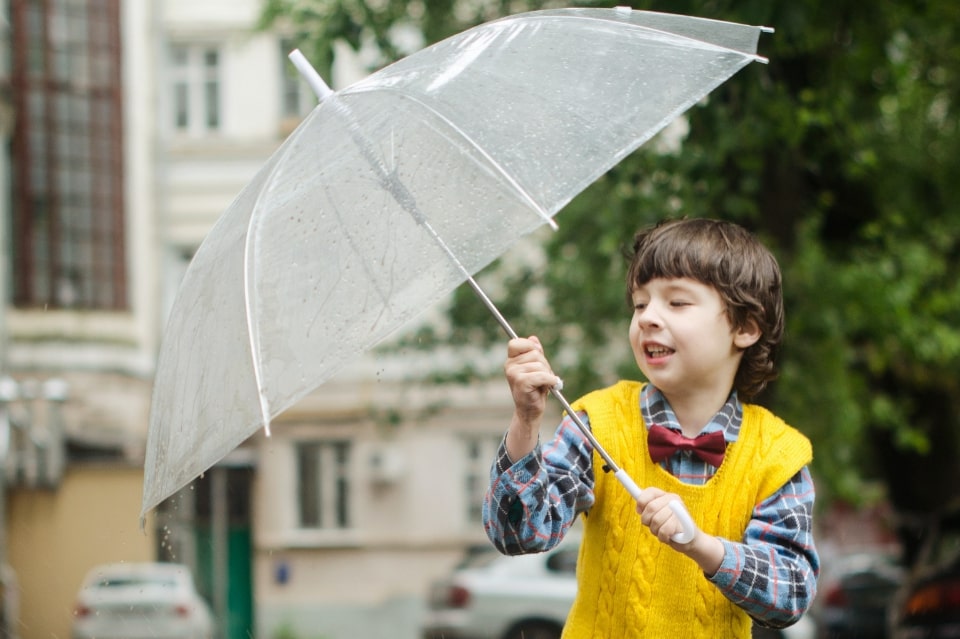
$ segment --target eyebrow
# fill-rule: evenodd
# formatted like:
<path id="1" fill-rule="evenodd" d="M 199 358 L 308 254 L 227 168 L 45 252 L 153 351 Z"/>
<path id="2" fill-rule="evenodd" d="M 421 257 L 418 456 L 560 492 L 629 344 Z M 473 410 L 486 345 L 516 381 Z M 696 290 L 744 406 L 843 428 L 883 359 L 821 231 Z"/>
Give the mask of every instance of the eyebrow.
<path id="1" fill-rule="evenodd" d="M 681 280 L 674 278 L 670 278 L 670 281 L 661 287 L 664 292 L 669 293 L 688 293 L 692 294 L 696 293 L 696 288 L 695 284 L 702 284 L 691 280 L 692 281 Z M 635 286 L 632 293 L 637 293 L 642 289 L 649 290 L 649 282 L 645 284 Z"/>

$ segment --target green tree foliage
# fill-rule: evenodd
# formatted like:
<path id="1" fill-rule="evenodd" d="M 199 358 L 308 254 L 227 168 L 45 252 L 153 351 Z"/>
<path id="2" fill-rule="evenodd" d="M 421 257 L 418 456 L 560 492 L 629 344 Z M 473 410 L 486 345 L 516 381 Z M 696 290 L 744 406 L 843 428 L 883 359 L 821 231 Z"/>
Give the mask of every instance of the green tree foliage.
<path id="1" fill-rule="evenodd" d="M 380 54 L 372 65 L 375 69 L 407 54 L 404 34 L 413 31 L 421 35 L 426 44 L 433 43 L 471 26 L 515 12 L 540 8 L 545 5 L 544 0 L 460 2 L 455 0 L 265 0 L 258 27 L 280 29 L 292 39 L 322 76 L 329 77 L 335 53 L 334 44 L 339 40 L 347 43 L 355 50 L 370 46 Z"/>
<path id="2" fill-rule="evenodd" d="M 734 220 L 757 232 L 776 251 L 784 271 L 788 324 L 779 379 L 760 400 L 812 437 L 821 495 L 856 501 L 870 497 L 869 485 L 880 479 L 899 511 L 930 511 L 956 495 L 960 481 L 958 429 L 960 425 L 960 208 L 960 134 L 957 129 L 960 85 L 960 3 L 948 1 L 868 3 L 856 0 L 673 0 L 635 2 L 632 7 L 775 27 L 775 34 L 762 37 L 760 50 L 771 62 L 750 65 L 688 113 L 689 129 L 678 152 L 651 153 L 652 143 L 617 166 L 571 203 L 559 217 L 560 232 L 542 236 L 547 266 L 494 268 L 480 277 L 497 281 L 498 301 L 521 333 L 537 333 L 560 360 L 567 387 L 586 390 L 620 375 L 639 375 L 625 341 L 629 311 L 625 303 L 622 254 L 638 227 L 668 216 L 709 216 Z M 417 27 L 429 43 L 494 16 L 537 7 L 534 3 L 482 4 L 443 0 L 366 2 L 362 0 L 311 1 L 269 0 L 266 22 L 284 16 L 310 33 L 319 50 L 329 51 L 334 37 L 356 45 L 375 41 L 387 60 L 399 54 L 389 35 L 398 23 Z M 448 335 L 421 335 L 421 343 L 504 340 L 499 329 L 469 290 L 460 290 L 452 306 L 453 329 Z M 535 292 L 546 295 L 547 305 L 530 305 Z"/>

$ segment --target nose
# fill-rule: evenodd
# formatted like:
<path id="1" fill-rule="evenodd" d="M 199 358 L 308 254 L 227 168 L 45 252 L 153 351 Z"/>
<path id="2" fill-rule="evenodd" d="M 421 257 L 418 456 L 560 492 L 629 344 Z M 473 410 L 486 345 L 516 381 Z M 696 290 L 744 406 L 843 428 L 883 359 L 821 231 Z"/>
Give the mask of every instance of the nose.
<path id="1" fill-rule="evenodd" d="M 658 313 L 657 313 L 653 303 L 648 303 L 641 309 L 636 310 L 635 320 L 641 328 L 654 328 L 662 326 L 661 321 Z"/>

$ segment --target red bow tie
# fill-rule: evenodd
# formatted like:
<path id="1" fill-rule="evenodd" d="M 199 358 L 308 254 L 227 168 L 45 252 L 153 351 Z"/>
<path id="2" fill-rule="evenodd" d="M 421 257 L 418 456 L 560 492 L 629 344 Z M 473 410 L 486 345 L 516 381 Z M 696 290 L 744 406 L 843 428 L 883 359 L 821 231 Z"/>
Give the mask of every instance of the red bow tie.
<path id="1" fill-rule="evenodd" d="M 719 467 L 723 461 L 726 445 L 722 430 L 700 435 L 693 439 L 688 438 L 673 430 L 655 424 L 650 426 L 648 434 L 648 446 L 652 460 L 657 463 L 665 459 L 678 450 L 686 450 L 692 452 L 705 462 L 715 467 Z"/>

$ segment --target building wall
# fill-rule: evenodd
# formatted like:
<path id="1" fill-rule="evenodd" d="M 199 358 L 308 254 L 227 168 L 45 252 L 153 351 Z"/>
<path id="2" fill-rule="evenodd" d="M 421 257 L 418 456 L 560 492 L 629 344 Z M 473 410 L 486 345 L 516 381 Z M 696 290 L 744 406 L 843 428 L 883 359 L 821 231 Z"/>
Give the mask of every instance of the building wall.
<path id="1" fill-rule="evenodd" d="M 506 384 L 501 380 L 448 387 L 391 379 L 391 371 L 403 365 L 379 359 L 382 378 L 361 375 L 362 366 L 325 385 L 274 423 L 272 437 L 257 436 L 258 470 L 254 499 L 255 580 L 258 637 L 293 636 L 305 639 L 379 638 L 416 639 L 431 583 L 449 572 L 462 558 L 467 547 L 489 545 L 481 524 L 467 516 L 473 495 L 468 494 L 464 481 L 469 459 L 464 441 L 475 436 L 494 444 L 506 429 L 512 408 Z M 351 526 L 340 531 L 301 528 L 297 519 L 298 480 L 295 446 L 298 441 L 341 436 L 352 436 Z M 372 407 L 395 407 L 402 416 L 389 427 L 374 420 Z M 388 457 L 395 469 L 382 476 L 374 459 Z M 556 415 L 552 412 L 544 422 L 552 430 Z M 492 456 L 480 463 L 488 469 Z"/>
<path id="2" fill-rule="evenodd" d="M 21 479 L 9 479 L 4 489 L 5 528 L 3 555 L 16 579 L 19 616 L 13 627 L 19 639 L 69 637 L 74 598 L 85 572 L 100 562 L 153 560 L 157 546 L 151 516 L 141 532 L 139 518 L 143 473 L 141 465 L 157 343 L 160 305 L 155 212 L 153 129 L 156 108 L 152 69 L 155 34 L 150 6 L 145 0 L 121 1 L 122 35 L 124 224 L 129 307 L 115 312 L 0 306 L 0 373 L 19 381 L 61 379 L 68 383 L 68 396 L 62 407 L 64 433 L 72 448 L 109 454 L 111 461 L 93 464 L 70 459 L 58 484 L 40 487 Z M 32 415 L 23 402 L 14 402 L 9 414 L 21 426 L 29 423 L 41 436 L 50 424 L 42 401 Z M 9 241 L 10 187 L 4 171 L 0 201 L 0 238 Z M 2 459 L 6 476 L 18 461 L 17 452 Z M 10 300 L 7 277 L 0 278 L 0 300 Z M 1 131 L 4 152 L 9 131 Z M 7 262 L 0 271 L 9 274 Z"/>
<path id="3" fill-rule="evenodd" d="M 97 564 L 121 561 L 153 561 L 157 540 L 150 520 L 141 532 L 139 525 L 142 471 L 138 466 L 73 466 L 69 468 L 57 490 L 12 489 L 8 494 L 8 558 L 19 583 L 19 634 L 22 639 L 35 639 L 69 636 L 75 595 L 86 572 Z"/>

